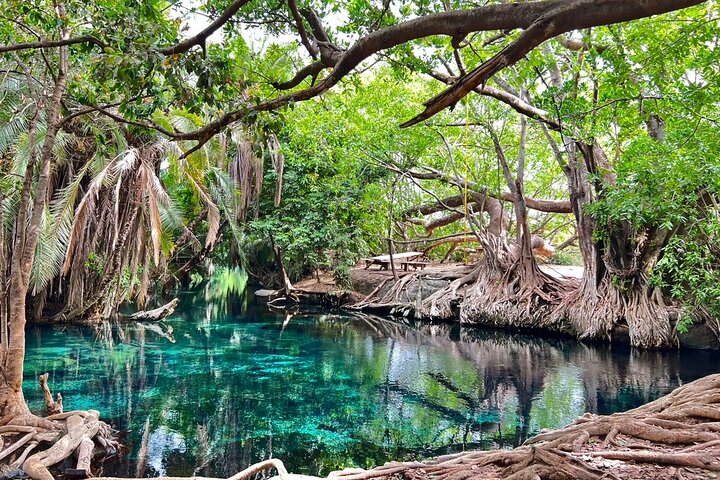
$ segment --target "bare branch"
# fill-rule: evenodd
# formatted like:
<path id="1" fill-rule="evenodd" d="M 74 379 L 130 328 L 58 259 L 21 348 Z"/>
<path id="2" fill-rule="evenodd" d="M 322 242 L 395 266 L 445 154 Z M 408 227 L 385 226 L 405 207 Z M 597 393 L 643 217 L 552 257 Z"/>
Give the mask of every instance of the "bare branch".
<path id="1" fill-rule="evenodd" d="M 126 101 L 131 102 L 143 98 L 148 98 L 148 96 L 138 95 L 128 99 L 99 106 L 89 106 L 76 111 L 69 114 L 60 120 L 60 125 L 63 126 L 75 118 L 94 112 L 98 112 L 106 114 L 105 110 L 119 106 Z M 114 120 L 119 121 L 126 124 L 126 120 L 118 115 Z M 139 124 L 144 128 L 154 128 L 149 125 L 143 124 Z"/>

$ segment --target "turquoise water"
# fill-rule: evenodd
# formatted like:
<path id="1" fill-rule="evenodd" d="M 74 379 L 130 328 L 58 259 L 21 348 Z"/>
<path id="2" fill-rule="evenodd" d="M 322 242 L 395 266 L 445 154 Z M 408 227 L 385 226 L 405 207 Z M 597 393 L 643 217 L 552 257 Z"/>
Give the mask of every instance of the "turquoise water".
<path id="1" fill-rule="evenodd" d="M 719 370 L 714 353 L 637 352 L 629 349 L 587 346 L 570 341 L 440 325 L 406 325 L 376 317 L 320 313 L 289 316 L 273 313 L 244 299 L 220 301 L 200 293 L 182 293 L 176 314 L 160 324 L 146 326 L 130 323 L 95 330 L 75 327 L 30 327 L 25 394 L 35 411 L 43 410 L 36 382 L 38 374 L 49 371 L 51 389 L 64 395 L 66 410 L 96 408 L 105 420 L 126 433 L 124 439 L 130 450 L 124 458 L 106 464 L 104 474 L 127 476 L 188 475 L 229 476 L 248 465 L 271 456 L 281 458 L 293 472 L 319 475 L 346 466 L 367 467 L 390 460 L 422 458 L 469 448 L 513 447 L 541 429 L 560 427 L 585 411 L 609 413 L 630 408 L 658 397 L 682 383 Z M 147 424 L 146 455 L 139 455 Z"/>

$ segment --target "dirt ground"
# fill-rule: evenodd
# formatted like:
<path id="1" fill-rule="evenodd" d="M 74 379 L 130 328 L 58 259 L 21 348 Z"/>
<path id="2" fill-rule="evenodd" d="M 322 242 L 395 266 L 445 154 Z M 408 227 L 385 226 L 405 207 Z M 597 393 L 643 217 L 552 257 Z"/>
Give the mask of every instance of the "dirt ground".
<path id="1" fill-rule="evenodd" d="M 389 278 L 392 278 L 392 271 L 388 270 L 382 270 L 376 265 L 366 269 L 364 263 L 358 265 L 352 270 L 351 274 L 353 289 L 358 292 L 366 295 L 372 292 L 380 283 Z M 583 267 L 577 266 L 558 265 L 548 264 L 538 265 L 542 271 L 557 278 L 566 278 L 570 277 L 581 278 L 583 273 Z M 442 273 L 447 272 L 453 269 L 465 267 L 462 263 L 444 263 L 446 264 L 432 263 L 422 271 L 428 276 L 432 277 L 434 273 Z M 398 276 L 402 276 L 407 273 L 402 270 L 396 270 Z M 332 282 L 332 276 L 328 274 L 328 281 Z M 309 279 L 304 282 L 311 282 Z"/>

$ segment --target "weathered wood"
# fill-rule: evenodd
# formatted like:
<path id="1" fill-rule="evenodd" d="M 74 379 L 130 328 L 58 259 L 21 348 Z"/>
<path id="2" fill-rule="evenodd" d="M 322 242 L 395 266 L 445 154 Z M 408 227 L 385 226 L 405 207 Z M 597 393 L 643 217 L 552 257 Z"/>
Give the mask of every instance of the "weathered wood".
<path id="1" fill-rule="evenodd" d="M 53 397 L 48 385 L 48 373 L 45 373 L 39 376 L 39 384 L 43 393 L 45 402 L 47 415 L 53 415 L 63 413 L 63 402 L 62 396 L 59 392 L 57 395 L 57 400 L 53 400 Z"/>
<path id="2" fill-rule="evenodd" d="M 73 478 L 88 478 L 92 476 L 91 467 L 92 454 L 94 447 L 94 443 L 91 438 L 85 436 L 76 450 L 78 458 L 75 469 L 67 469 L 65 472 L 66 476 Z"/>
<path id="3" fill-rule="evenodd" d="M 87 416 L 88 421 L 79 415 L 75 415 L 68 418 L 66 422 L 67 434 L 62 437 L 48 449 L 31 456 L 22 464 L 26 474 L 36 480 L 54 480 L 54 477 L 49 473 L 48 467 L 57 464 L 72 454 L 78 447 L 85 437 L 93 437 L 97 434 L 100 427 L 100 423 L 94 414 L 91 418 Z"/>
<path id="4" fill-rule="evenodd" d="M 254 292 L 255 296 L 262 299 L 268 299 L 272 297 L 278 293 L 276 290 L 265 289 L 261 289 Z"/>
<path id="5" fill-rule="evenodd" d="M 176 297 L 173 300 L 162 306 L 155 309 L 137 312 L 131 315 L 120 317 L 124 319 L 136 321 L 158 321 L 172 314 L 179 301 Z"/>
<path id="6" fill-rule="evenodd" d="M 390 268 L 391 266 L 396 265 L 407 271 L 409 266 L 425 268 L 423 267 L 430 263 L 418 260 L 423 256 L 423 252 L 406 252 L 390 255 L 381 255 L 365 259 L 366 267 L 367 270 L 371 265 L 380 265 L 381 269 L 386 270 Z"/>

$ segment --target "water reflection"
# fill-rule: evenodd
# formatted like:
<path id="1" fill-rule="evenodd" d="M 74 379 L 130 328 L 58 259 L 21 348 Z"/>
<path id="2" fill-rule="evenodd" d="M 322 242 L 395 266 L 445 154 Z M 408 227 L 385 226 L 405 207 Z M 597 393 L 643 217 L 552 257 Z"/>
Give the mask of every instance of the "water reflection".
<path id="1" fill-rule="evenodd" d="M 175 316 L 154 325 L 125 324 L 99 329 L 33 327 L 29 340 L 26 394 L 38 411 L 43 405 L 34 383 L 38 374 L 48 371 L 53 389 L 64 393 L 66 408 L 98 408 L 116 427 L 131 430 L 126 441 L 132 449 L 128 458 L 107 466 L 105 474 L 126 476 L 189 475 L 228 476 L 250 464 L 271 456 L 281 457 L 293 472 L 323 475 L 341 466 L 369 466 L 392 459 L 421 458 L 466 448 L 512 447 L 540 429 L 560 427 L 585 411 L 608 413 L 633 407 L 666 393 L 681 383 L 717 370 L 712 353 L 639 352 L 628 349 L 590 347 L 573 342 L 443 325 L 406 325 L 378 317 L 313 314 L 285 316 L 263 310 L 246 298 L 221 304 L 200 293 L 183 295 Z"/>

